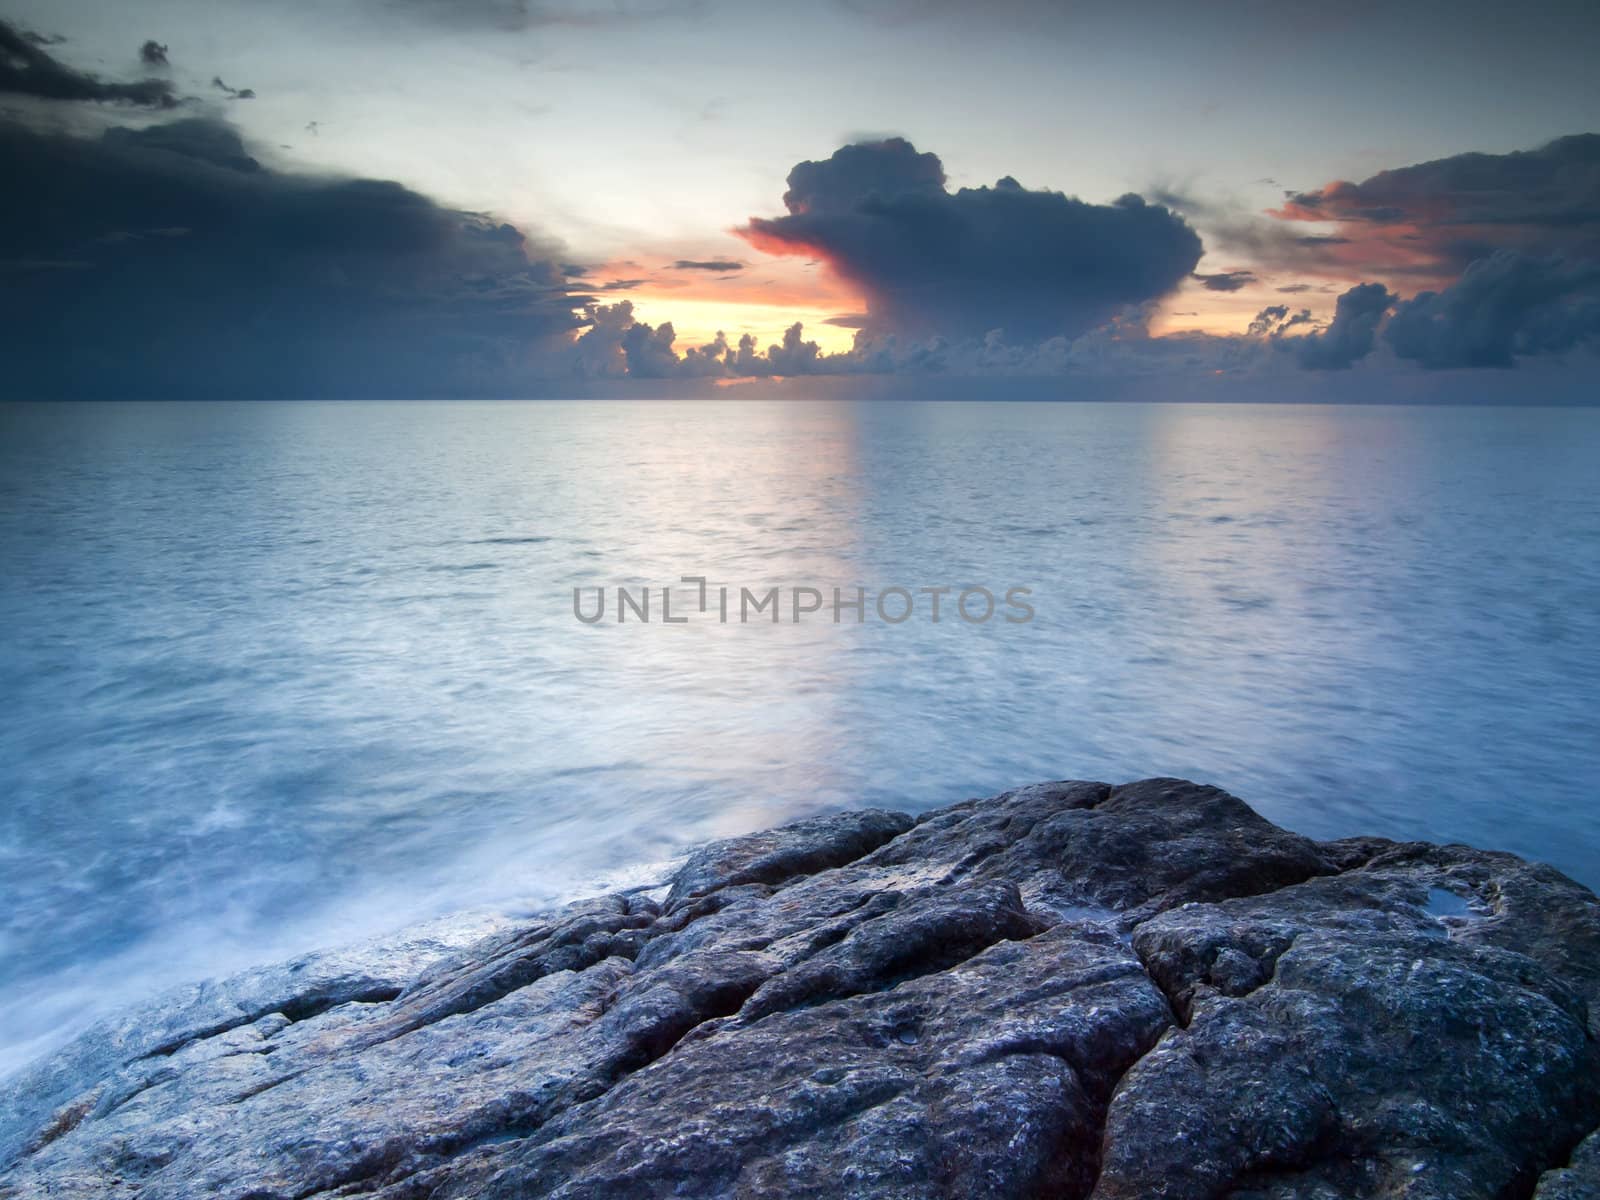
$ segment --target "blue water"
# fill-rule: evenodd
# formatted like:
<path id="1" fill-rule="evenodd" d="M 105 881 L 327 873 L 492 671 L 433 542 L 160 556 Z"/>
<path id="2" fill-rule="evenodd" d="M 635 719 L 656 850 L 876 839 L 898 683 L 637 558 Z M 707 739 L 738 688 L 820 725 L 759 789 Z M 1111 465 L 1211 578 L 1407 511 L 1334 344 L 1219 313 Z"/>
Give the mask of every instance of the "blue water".
<path id="1" fill-rule="evenodd" d="M 466 906 L 531 906 L 593 886 L 605 873 L 667 858 L 690 842 L 843 805 L 924 808 L 1042 778 L 1183 775 L 1226 785 L 1278 822 L 1320 837 L 1366 832 L 1476 842 L 1520 851 L 1600 885 L 1600 832 L 1592 812 L 1600 766 L 1600 409 L 836 403 L 531 403 L 0 407 L 0 772 L 0 1070 L 46 1048 L 96 1012 L 160 987 Z M 1036 619 L 1021 623 L 944 620 L 766 622 L 578 623 L 572 588 L 662 586 L 686 574 L 748 588 L 1029 587 Z"/>

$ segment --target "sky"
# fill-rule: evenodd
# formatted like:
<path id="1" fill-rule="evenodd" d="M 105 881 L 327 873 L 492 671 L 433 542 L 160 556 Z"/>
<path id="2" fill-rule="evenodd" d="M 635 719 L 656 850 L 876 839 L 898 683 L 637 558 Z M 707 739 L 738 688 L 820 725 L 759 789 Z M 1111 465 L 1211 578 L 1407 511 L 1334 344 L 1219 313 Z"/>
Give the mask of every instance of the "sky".
<path id="1" fill-rule="evenodd" d="M 545 395 L 618 379 L 696 389 L 807 376 L 863 388 L 883 379 L 1043 380 L 1078 389 L 1153 380 L 1400 397 L 1539 384 L 1581 395 L 1596 370 L 1600 310 L 1600 9 L 1591 3 L 1353 3 L 1294 11 L 1263 3 L 946 3 L 939 0 L 823 0 L 808 6 L 681 0 L 541 4 L 531 0 L 147 0 L 0 0 L 0 165 L 17 185 L 0 202 L 0 311 L 17 337 L 9 390 L 20 395 Z"/>

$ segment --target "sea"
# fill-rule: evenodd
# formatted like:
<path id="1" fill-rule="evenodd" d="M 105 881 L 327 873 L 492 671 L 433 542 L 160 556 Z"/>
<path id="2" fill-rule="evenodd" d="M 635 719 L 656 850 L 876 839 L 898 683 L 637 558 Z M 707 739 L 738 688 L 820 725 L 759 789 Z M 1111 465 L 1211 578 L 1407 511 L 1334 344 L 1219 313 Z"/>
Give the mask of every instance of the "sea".
<path id="1" fill-rule="evenodd" d="M 1360 834 L 1477 843 L 1546 861 L 1593 887 L 1600 879 L 1600 408 L 751 400 L 561 402 L 3 404 L 0 424 L 0 1074 L 50 1049 L 102 1014 L 176 985 L 463 910 L 526 912 L 628 881 L 652 881 L 694 843 L 852 805 L 919 811 L 1045 779 L 1182 776 L 1226 787 L 1277 823 L 1321 839 Z"/>

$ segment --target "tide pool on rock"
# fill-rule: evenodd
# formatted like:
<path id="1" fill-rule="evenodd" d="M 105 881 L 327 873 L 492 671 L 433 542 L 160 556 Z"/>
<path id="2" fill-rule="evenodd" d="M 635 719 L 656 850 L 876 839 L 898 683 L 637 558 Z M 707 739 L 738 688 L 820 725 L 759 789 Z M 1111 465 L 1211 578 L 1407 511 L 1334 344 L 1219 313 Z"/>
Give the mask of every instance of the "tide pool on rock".
<path id="1" fill-rule="evenodd" d="M 390 1200 L 514 1197 L 1421 1197 L 1594 1196 L 1600 1186 L 1600 900 L 1554 869 L 1488 850 L 1361 838 L 1319 843 L 1278 828 L 1218 788 L 1160 778 L 1126 785 L 1051 782 L 913 817 L 878 809 L 826 815 L 701 848 L 660 886 L 584 900 L 541 918 L 447 925 L 186 990 L 97 1026 L 0 1091 L 0 1197 L 287 1198 L 370 1195 Z"/>

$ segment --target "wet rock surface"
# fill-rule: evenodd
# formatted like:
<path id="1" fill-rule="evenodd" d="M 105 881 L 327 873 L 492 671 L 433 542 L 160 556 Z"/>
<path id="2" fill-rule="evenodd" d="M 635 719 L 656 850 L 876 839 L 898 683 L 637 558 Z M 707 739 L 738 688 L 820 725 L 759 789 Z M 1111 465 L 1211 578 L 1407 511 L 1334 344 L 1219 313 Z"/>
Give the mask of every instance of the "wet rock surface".
<path id="1" fill-rule="evenodd" d="M 548 916 L 442 937 L 415 935 L 196 987 L 102 1025 L 0 1088 L 0 1197 L 291 1198 L 699 1197 L 1510 1198 L 1600 1197 L 1600 902 L 1554 870 L 1499 853 L 1365 838 L 1318 844 L 1273 826 L 1228 793 L 1172 779 L 1119 786 L 1049 783 L 913 818 L 877 810 L 820 817 L 698 850 L 662 888 L 585 900 Z"/>

